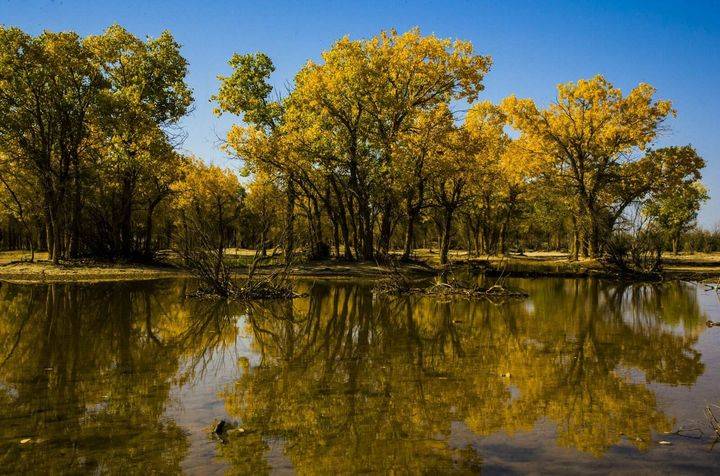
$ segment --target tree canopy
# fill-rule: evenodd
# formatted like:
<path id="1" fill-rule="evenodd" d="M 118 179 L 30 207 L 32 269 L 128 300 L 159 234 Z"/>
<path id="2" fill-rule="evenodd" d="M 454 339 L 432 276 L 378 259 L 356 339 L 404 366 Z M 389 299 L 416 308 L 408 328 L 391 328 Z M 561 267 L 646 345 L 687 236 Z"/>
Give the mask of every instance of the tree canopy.
<path id="1" fill-rule="evenodd" d="M 0 199 L 5 209 L 0 240 L 7 246 L 47 250 L 55 262 L 87 255 L 127 259 L 154 256 L 158 249 L 187 247 L 188 193 L 209 201 L 195 210 L 212 209 L 212 195 L 201 192 L 207 184 L 215 184 L 214 193 L 230 193 L 223 184 L 216 184 L 216 172 L 233 183 L 232 200 L 245 194 L 234 188 L 254 190 L 246 206 L 243 202 L 223 228 L 221 246 L 283 247 L 288 262 L 299 252 L 310 259 L 383 260 L 402 249 L 401 259 L 411 260 L 417 248 L 437 248 L 442 265 L 450 261 L 450 249 L 465 248 L 471 256 L 527 249 L 567 250 L 573 256 L 603 257 L 609 236 L 629 230 L 638 209 L 665 247 L 676 246 L 682 234 L 690 230 L 707 193 L 700 182 L 704 159 L 689 145 L 657 148 L 657 141 L 676 112 L 669 100 L 657 98 L 653 86 L 643 83 L 624 93 L 601 75 L 558 85 L 556 99 L 544 108 L 513 95 L 496 104 L 480 98 L 493 61 L 465 41 L 424 34 L 417 28 L 401 33 L 391 29 L 366 39 L 340 38 L 315 61 L 308 61 L 283 91 L 274 86 L 274 63 L 264 52 L 231 55 L 228 73 L 219 75 L 215 114 L 236 116 L 221 149 L 240 161 L 241 180 L 235 172 L 209 168 L 180 151 L 184 134 L 177 124 L 192 108 L 192 93 L 186 81 L 188 65 L 170 31 L 142 40 L 116 24 L 101 34 L 83 38 L 71 32 L 29 35 L 16 28 L 2 27 L 0 53 Z M 218 229 L 210 213 L 196 214 L 199 229 Z"/>

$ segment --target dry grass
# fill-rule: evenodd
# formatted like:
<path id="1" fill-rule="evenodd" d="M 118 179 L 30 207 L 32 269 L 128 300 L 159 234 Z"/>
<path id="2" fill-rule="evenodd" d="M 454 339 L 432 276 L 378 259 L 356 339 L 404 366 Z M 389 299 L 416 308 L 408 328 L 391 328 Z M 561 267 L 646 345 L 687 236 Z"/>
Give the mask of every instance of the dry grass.
<path id="1" fill-rule="evenodd" d="M 15 262 L 25 261 L 29 261 L 31 257 L 31 253 L 29 251 L 21 250 L 13 250 L 9 251 L 0 251 L 0 266 Z M 49 258 L 47 252 L 35 252 L 35 259 L 41 261 L 45 261 Z"/>
<path id="2" fill-rule="evenodd" d="M 26 251 L 1 251 L 0 256 L 0 280 L 18 282 L 58 282 L 71 281 L 88 282 L 150 279 L 187 275 L 183 271 L 170 268 L 132 264 L 113 264 L 86 262 L 56 266 L 47 261 L 47 252 L 36 252 L 36 262 L 29 263 L 30 253 Z M 510 274 L 581 276 L 599 271 L 602 267 L 594 260 L 586 259 L 575 262 L 569 261 L 567 253 L 555 252 L 529 252 L 523 255 L 469 257 L 477 262 L 487 262 L 494 268 Z M 327 260 L 315 262 L 295 263 L 290 270 L 291 276 L 339 278 L 372 278 L 386 276 L 389 270 L 387 266 L 371 262 L 350 263 Z M 673 278 L 702 279 L 720 276 L 720 253 L 695 253 L 697 254 L 663 255 L 665 274 Z M 397 265 L 405 274 L 429 274 L 439 267 L 439 255 L 436 250 L 420 249 L 415 252 L 415 259 L 426 262 L 427 266 L 415 263 Z M 228 265 L 232 267 L 244 267 L 253 260 L 254 249 L 228 249 Z M 270 273 L 281 264 L 282 256 L 258 269 L 261 274 Z M 469 258 L 465 251 L 453 250 L 450 254 L 450 262 L 464 262 Z M 165 256 L 167 262 L 177 264 L 177 257 Z"/>
<path id="3" fill-rule="evenodd" d="M 603 267 L 594 259 L 581 259 L 575 262 L 569 261 L 567 253 L 557 252 L 527 252 L 524 256 L 513 254 L 506 256 L 485 255 L 473 259 L 486 260 L 495 267 L 502 265 L 508 271 L 519 271 L 558 274 L 570 273 L 585 274 L 598 271 Z M 669 252 L 662 255 L 665 274 L 671 277 L 715 277 L 720 276 L 720 253 L 699 253 L 674 255 Z M 417 254 L 418 258 L 427 260 L 431 264 L 437 265 L 439 261 L 439 254 L 428 250 L 418 250 Z M 465 260 L 469 257 L 466 252 L 454 251 L 450 255 L 450 260 Z"/>
<path id="4" fill-rule="evenodd" d="M 56 265 L 47 260 L 47 253 L 36 253 L 36 261 L 29 262 L 29 253 L 15 251 L 0 252 L 0 280 L 9 282 L 22 283 L 92 282 L 142 280 L 185 275 L 182 271 L 164 267 L 133 264 L 114 264 L 81 262 Z"/>
<path id="5" fill-rule="evenodd" d="M 697 253 L 693 254 L 681 254 L 677 255 L 667 254 L 662 255 L 666 272 L 672 275 L 696 275 L 707 278 L 720 276 L 720 253 Z"/>

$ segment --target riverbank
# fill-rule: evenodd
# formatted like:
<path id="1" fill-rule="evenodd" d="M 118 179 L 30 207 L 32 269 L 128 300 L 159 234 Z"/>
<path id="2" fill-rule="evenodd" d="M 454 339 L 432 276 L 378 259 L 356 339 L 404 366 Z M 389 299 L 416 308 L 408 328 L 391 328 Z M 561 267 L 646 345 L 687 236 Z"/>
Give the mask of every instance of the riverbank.
<path id="1" fill-rule="evenodd" d="M 87 283 L 189 277 L 190 273 L 179 266 L 179 259 L 171 254 L 165 254 L 162 261 L 155 264 L 119 263 L 85 260 L 74 262 L 65 262 L 54 266 L 47 258 L 47 253 L 36 253 L 35 260 L 31 262 L 29 252 L 6 251 L 0 253 L 0 281 L 29 284 L 40 283 L 83 282 Z M 386 276 L 394 270 L 390 267 L 371 262 L 347 262 L 327 260 L 314 262 L 301 262 L 293 265 L 290 269 L 290 276 L 340 279 L 349 278 L 378 278 Z M 252 260 L 254 254 L 253 250 L 230 250 L 226 258 L 228 265 L 237 270 L 238 274 L 243 274 Z M 402 263 L 396 268 L 405 275 L 426 276 L 437 274 L 440 269 L 418 263 Z M 266 274 L 283 267 L 278 260 L 271 260 L 267 264 L 258 268 L 257 274 Z"/>
<path id="2" fill-rule="evenodd" d="M 525 255 L 493 256 L 478 258 L 468 258 L 465 253 L 459 252 L 452 257 L 453 262 L 459 265 L 463 263 L 473 267 L 477 267 L 479 271 L 485 269 L 486 274 L 522 277 L 586 277 L 590 276 L 612 278 L 618 277 L 607 270 L 596 260 L 587 258 L 572 262 L 567 254 L 555 252 L 530 252 Z M 662 275 L 664 279 L 671 280 L 675 279 L 697 281 L 720 278 L 720 253 L 694 253 L 696 254 L 663 255 L 663 268 Z"/>
<path id="3" fill-rule="evenodd" d="M 99 282 L 158 279 L 190 276 L 188 272 L 177 266 L 177 260 L 171 256 L 166 256 L 162 263 L 154 264 L 118 263 L 85 260 L 54 265 L 48 260 L 46 253 L 36 253 L 34 262 L 29 261 L 29 252 L 6 251 L 0 253 L 0 281 L 24 283 Z M 453 251 L 450 256 L 451 264 L 457 269 L 468 269 L 494 276 L 539 277 L 585 277 L 589 276 L 612 277 L 594 260 L 569 261 L 566 254 L 555 252 L 532 252 L 524 255 L 469 257 L 462 251 Z M 352 278 L 377 278 L 386 277 L 396 269 L 404 275 L 421 277 L 440 273 L 439 256 L 431 250 L 417 250 L 415 262 L 403 263 L 393 267 L 372 262 L 351 263 L 331 260 L 312 262 L 300 262 L 290 267 L 290 275 L 298 277 L 337 279 Z M 699 253 L 691 255 L 664 256 L 664 276 L 668 279 L 701 280 L 720 278 L 720 253 L 707 254 Z M 254 252 L 250 250 L 231 250 L 228 255 L 228 264 L 242 272 L 252 259 Z M 277 260 L 259 268 L 258 273 L 270 272 L 282 265 Z"/>
<path id="4" fill-rule="evenodd" d="M 29 262 L 29 255 L 18 256 L 18 252 L 0 252 L 0 281 L 30 284 L 34 283 L 95 282 L 130 281 L 155 279 L 188 276 L 185 271 L 175 267 L 163 265 L 156 265 L 109 263 L 97 261 L 83 261 L 63 263 L 56 265 L 49 261 L 45 253 L 37 253 L 35 261 Z"/>

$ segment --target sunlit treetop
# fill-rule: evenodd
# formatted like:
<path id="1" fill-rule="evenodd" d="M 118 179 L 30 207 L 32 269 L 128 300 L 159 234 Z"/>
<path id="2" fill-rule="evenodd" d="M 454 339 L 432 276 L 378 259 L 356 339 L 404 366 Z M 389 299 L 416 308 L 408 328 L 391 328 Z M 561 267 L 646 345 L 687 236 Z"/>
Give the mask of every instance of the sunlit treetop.
<path id="1" fill-rule="evenodd" d="M 539 109 L 531 99 L 519 99 L 513 96 L 507 98 L 501 103 L 511 125 L 522 133 L 535 139 L 544 153 L 551 154 L 560 159 L 617 160 L 622 155 L 643 149 L 655 139 L 662 123 L 670 115 L 676 114 L 668 100 L 654 100 L 655 89 L 648 84 L 641 83 L 625 96 L 602 76 L 598 75 L 593 78 L 559 85 L 556 101 L 545 109 Z"/>
<path id="2" fill-rule="evenodd" d="M 331 49 L 323 53 L 321 63 L 310 62 L 297 74 L 294 104 L 319 118 L 326 116 L 330 122 L 349 130 L 365 129 L 381 147 L 386 147 L 403 128 L 407 128 L 411 117 L 420 111 L 454 100 L 474 101 L 483 87 L 482 81 L 491 64 L 490 57 L 475 54 L 469 42 L 439 38 L 433 35 L 423 36 L 418 29 L 413 29 L 400 35 L 392 29 L 367 40 L 355 40 L 345 37 L 334 44 Z"/>
<path id="3" fill-rule="evenodd" d="M 193 101 L 192 92 L 185 81 L 189 64 L 180 53 L 180 46 L 169 31 L 164 31 L 158 38 L 148 38 L 144 42 L 116 23 L 100 35 L 86 37 L 84 42 L 87 48 L 94 53 L 104 76 L 110 84 L 109 90 L 111 99 L 139 117 L 146 114 L 155 122 L 163 125 L 175 123 L 189 111 Z"/>
<path id="4" fill-rule="evenodd" d="M 232 69 L 230 76 L 218 76 L 221 85 L 218 93 L 211 98 L 219 104 L 214 111 L 217 115 L 227 112 L 241 117 L 249 124 L 264 127 L 275 127 L 281 117 L 282 109 L 280 101 L 270 99 L 273 88 L 269 83 L 269 79 L 275 68 L 270 58 L 263 53 L 241 55 L 235 53 L 228 63 Z"/>

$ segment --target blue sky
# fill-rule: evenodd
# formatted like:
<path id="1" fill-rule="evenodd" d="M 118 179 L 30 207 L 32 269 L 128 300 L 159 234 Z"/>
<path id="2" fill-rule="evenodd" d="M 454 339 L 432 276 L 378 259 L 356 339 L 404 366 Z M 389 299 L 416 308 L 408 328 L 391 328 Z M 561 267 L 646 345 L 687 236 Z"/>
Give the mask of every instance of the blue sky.
<path id="1" fill-rule="evenodd" d="M 553 99 L 557 83 L 591 77 L 599 72 L 625 92 L 641 81 L 656 86 L 660 98 L 671 99 L 679 113 L 657 144 L 693 144 L 708 163 L 703 176 L 712 198 L 701 211 L 700 224 L 711 228 L 720 222 L 720 7 L 720 1 L 603 1 L 435 1 L 217 1 L 189 2 L 156 0 L 115 2 L 66 0 L 0 0 L 0 23 L 20 27 L 29 32 L 72 29 L 83 35 L 99 33 L 115 21 L 141 37 L 158 35 L 164 29 L 172 30 L 190 64 L 189 82 L 197 98 L 194 112 L 182 122 L 189 135 L 183 148 L 211 162 L 228 164 L 217 146 L 233 118 L 214 118 L 209 97 L 217 90 L 217 74 L 228 73 L 227 61 L 233 52 L 265 52 L 274 60 L 277 69 L 273 81 L 282 90 L 289 86 L 295 73 L 309 59 L 315 59 L 337 39 L 347 34 L 355 38 L 369 37 L 383 29 L 394 28 L 403 31 L 418 25 L 423 32 L 472 41 L 478 53 L 492 55 L 494 64 L 486 79 L 483 98 L 497 101 L 510 94 L 532 98 L 544 105 Z"/>

